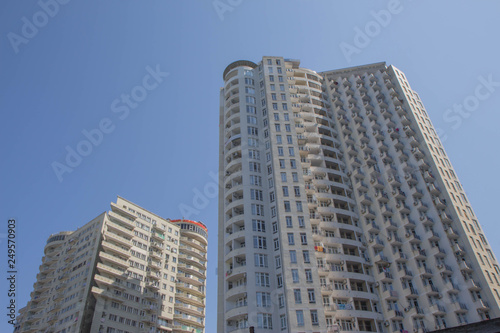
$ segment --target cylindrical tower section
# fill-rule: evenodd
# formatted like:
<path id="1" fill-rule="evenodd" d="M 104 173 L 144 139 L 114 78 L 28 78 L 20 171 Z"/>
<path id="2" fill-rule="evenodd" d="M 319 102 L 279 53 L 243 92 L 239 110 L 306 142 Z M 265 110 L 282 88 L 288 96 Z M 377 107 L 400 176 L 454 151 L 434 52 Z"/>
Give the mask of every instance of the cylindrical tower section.
<path id="1" fill-rule="evenodd" d="M 181 219 L 179 220 L 171 220 L 170 222 L 180 227 L 180 242 L 177 269 L 178 271 L 176 288 L 184 291 L 192 297 L 178 297 L 174 306 L 174 320 L 181 327 L 186 327 L 185 331 L 178 332 L 188 332 L 205 333 L 205 322 L 204 324 L 206 301 L 206 279 L 207 257 L 207 249 L 208 239 L 207 228 L 203 223 L 190 220 Z"/>

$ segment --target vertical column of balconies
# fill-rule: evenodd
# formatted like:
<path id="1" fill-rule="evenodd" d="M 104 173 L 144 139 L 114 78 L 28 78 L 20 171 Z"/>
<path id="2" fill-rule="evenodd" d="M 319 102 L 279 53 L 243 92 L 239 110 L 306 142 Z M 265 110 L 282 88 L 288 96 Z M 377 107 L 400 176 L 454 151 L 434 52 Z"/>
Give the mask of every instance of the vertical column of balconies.
<path id="1" fill-rule="evenodd" d="M 319 173 L 326 171 L 326 166 L 321 170 L 310 170 L 321 166 L 322 136 L 317 129 L 321 127 L 325 134 L 331 132 L 327 105 L 324 96 L 321 76 L 308 69 L 299 68 L 297 64 L 289 63 L 287 70 L 289 96 L 292 108 L 292 124 L 293 148 L 296 153 L 294 159 L 301 162 L 297 170 L 289 170 L 296 174 L 296 179 L 292 180 L 293 186 L 292 188 L 289 181 L 281 182 L 277 179 L 277 193 L 281 192 L 281 185 L 294 190 L 290 195 L 303 204 L 303 209 L 296 212 L 282 212 L 281 218 L 283 221 L 283 215 L 292 215 L 293 225 L 281 223 L 281 232 L 284 276 L 288 279 L 284 280 L 284 287 L 289 290 L 287 296 L 289 328 L 293 331 L 307 329 L 319 330 L 325 325 L 325 319 L 322 304 L 318 273 L 315 267 L 315 242 L 313 233 L 315 214 L 311 206 L 313 186 L 309 176 L 315 172 Z M 312 292 L 316 301 L 312 302 L 303 301 L 304 304 L 297 304 L 297 296 L 305 297 Z M 299 234 L 302 239 L 291 244 L 288 238 L 293 235 L 298 238 Z M 304 324 L 300 326 L 297 311 L 304 314 Z M 315 322 L 309 318 L 308 313 L 315 313 L 319 313 Z M 309 253 L 307 260 L 300 256 L 301 252 Z M 289 253 L 297 253 L 299 258 L 290 258 Z M 298 272 L 295 278 L 289 272 Z M 291 200 L 280 196 L 281 200 Z M 307 280 L 307 284 L 302 283 Z M 300 217 L 301 221 L 296 220 Z"/>
<path id="2" fill-rule="evenodd" d="M 418 161 L 421 165 L 421 171 L 431 197 L 430 205 L 434 206 L 440 215 L 434 217 L 443 227 L 442 234 L 446 234 L 451 248 L 446 251 L 454 254 L 458 268 L 454 261 L 442 262 L 440 266 L 451 265 L 454 270 L 459 269 L 466 281 L 481 281 L 490 291 L 481 294 L 478 290 L 468 289 L 473 297 L 470 299 L 466 288 L 462 298 L 472 304 L 477 303 L 477 313 L 464 311 L 463 307 L 455 306 L 460 303 L 460 299 L 452 296 L 455 312 L 461 315 L 462 323 L 471 320 L 486 319 L 498 313 L 498 303 L 491 288 L 498 288 L 499 284 L 497 276 L 499 272 L 498 264 L 491 251 L 483 254 L 483 259 L 477 249 L 468 240 L 478 235 L 483 236 L 476 240 L 488 248 L 488 244 L 480 226 L 475 219 L 462 188 L 437 137 L 431 138 L 436 134 L 418 95 L 411 90 L 403 73 L 391 66 L 391 75 L 397 84 L 396 88 L 404 96 L 405 108 L 400 108 L 398 113 L 403 123 L 413 124 L 414 136 L 418 138 L 418 143 L 412 142 L 412 152 L 418 160 L 425 158 L 426 162 Z M 491 270 L 496 281 L 494 282 L 489 273 L 485 272 L 489 267 L 478 264 L 487 256 L 492 262 L 495 270 Z M 452 279 L 446 272 L 441 272 L 448 280 Z M 445 248 L 449 248 L 445 237 L 441 238 L 446 244 Z M 462 279 L 452 278 L 456 284 Z M 493 307 L 489 306 L 488 302 L 495 303 Z M 473 265 L 481 268 L 472 270 Z M 405 93 L 401 88 L 406 85 Z M 475 308 L 474 304 L 468 308 Z M 443 164 L 443 158 L 447 163 Z M 422 220 L 427 218 L 423 215 Z M 469 213 L 465 212 L 466 207 Z M 448 261 L 451 256 L 447 256 Z"/>
<path id="3" fill-rule="evenodd" d="M 175 321 L 174 326 L 174 332 L 190 332 L 203 333 L 204 329 L 206 286 L 207 240 L 206 227 L 202 224 L 198 222 L 187 220 L 173 220 L 171 221 L 181 227 L 181 232 L 177 271 L 177 289 L 176 300 L 174 308 L 175 312 L 174 317 Z"/>
<path id="4" fill-rule="evenodd" d="M 245 86 L 255 90 L 255 80 L 253 76 L 248 76 L 249 71 L 253 68 L 244 63 L 231 69 L 225 76 L 224 96 L 223 121 L 224 130 L 223 157 L 223 164 L 220 168 L 223 175 L 223 231 L 222 241 L 223 245 L 223 253 L 218 254 L 224 256 L 224 267 L 222 272 L 224 276 L 224 303 L 223 310 L 224 322 L 223 326 L 224 332 L 235 331 L 248 327 L 248 319 L 247 282 L 246 266 L 251 254 L 247 250 L 246 244 L 251 238 L 246 229 L 245 216 L 250 210 L 248 199 L 244 200 L 244 182 L 249 182 L 243 176 L 249 169 L 247 126 L 247 115 L 257 119 L 256 111 L 257 107 L 255 93 L 246 94 Z M 255 175 L 259 175 L 261 166 L 258 162 L 252 165 L 252 170 Z M 245 109 L 248 105 L 253 112 L 246 113 Z"/>
<path id="5" fill-rule="evenodd" d="M 364 220 L 365 233 L 372 247 L 374 263 L 377 265 L 378 273 L 376 277 L 382 288 L 386 311 L 393 322 L 403 322 L 407 326 L 412 325 L 416 329 L 424 329 L 426 320 L 428 328 L 434 322 L 433 316 L 445 316 L 441 312 L 442 307 L 438 294 L 434 295 L 437 286 L 450 286 L 449 292 L 454 295 L 457 291 L 456 285 L 448 274 L 442 283 L 434 281 L 427 276 L 418 276 L 422 279 L 415 279 L 413 271 L 418 270 L 428 275 L 433 271 L 428 268 L 435 264 L 443 263 L 444 252 L 438 244 L 441 235 L 433 227 L 438 211 L 430 212 L 433 198 L 426 193 L 428 189 L 432 193 L 432 184 L 427 184 L 429 188 L 420 186 L 432 179 L 428 171 L 429 165 L 423 152 L 418 148 L 419 142 L 403 107 L 405 100 L 396 92 L 387 72 L 383 69 L 372 73 L 359 72 L 349 77 L 336 77 L 332 87 L 332 97 L 340 111 L 338 118 L 343 130 L 351 171 Z M 418 289 L 429 289 L 430 310 L 424 314 L 423 308 L 428 299 L 420 297 Z M 399 299 L 408 313 L 404 313 L 394 302 L 395 295 L 399 295 Z M 428 263 L 425 249 L 430 247 L 435 255 Z M 394 285 L 393 274 L 401 278 L 401 288 Z M 344 105 L 348 105 L 349 113 L 341 104 L 340 96 L 346 96 Z M 405 227 L 404 239 L 399 231 L 401 227 Z M 458 312 L 464 312 L 464 306 L 456 306 Z M 459 298 L 453 297 L 454 303 L 460 304 Z M 360 107 L 364 109 L 364 115 L 360 113 Z M 384 179 L 383 175 L 387 175 L 387 183 Z M 356 92 L 350 87 L 356 86 Z M 402 294 L 406 300 L 401 299 Z"/>
<path id="6" fill-rule="evenodd" d="M 342 315 L 350 311 L 333 312 L 338 325 L 344 330 L 355 329 L 369 331 L 377 331 L 380 323 L 383 318 L 379 313 L 381 309 L 378 298 L 373 287 L 375 280 L 372 273 L 370 256 L 367 250 L 367 244 L 363 235 L 363 230 L 356 219 L 345 214 L 342 218 L 336 220 L 344 225 L 339 226 L 340 238 L 354 238 L 348 234 L 354 230 L 356 237 L 356 244 L 341 239 L 341 247 L 339 253 L 348 254 L 348 258 L 352 258 L 353 255 L 359 257 L 346 269 L 351 273 L 348 279 L 336 279 L 333 286 L 327 286 L 327 290 L 334 289 L 333 295 L 341 289 L 341 293 L 348 294 L 355 293 L 347 301 L 333 306 L 330 310 L 352 308 L 357 315 L 354 321 Z M 360 112 L 360 104 L 368 105 L 369 99 L 366 88 L 361 89 L 361 97 L 358 101 L 354 95 L 353 85 L 360 85 L 360 79 L 354 83 L 344 78 L 344 80 L 330 80 L 326 82 L 332 103 L 337 127 L 344 154 L 344 160 L 348 162 L 350 168 L 354 165 L 354 169 L 346 174 L 345 166 L 343 177 L 349 185 L 348 201 L 350 209 L 357 212 L 357 202 L 361 201 L 365 204 L 369 204 L 372 199 L 365 193 L 360 197 L 358 192 L 354 197 L 354 191 L 368 190 L 368 185 L 359 179 L 364 179 L 366 173 L 360 168 L 364 164 L 362 157 L 357 155 L 363 150 L 370 154 L 369 139 L 366 133 L 368 128 L 362 124 L 363 118 Z M 359 212 L 364 215 L 375 213 L 363 204 Z M 354 226 L 347 229 L 344 221 L 350 221 Z M 352 184 L 348 176 L 353 176 Z M 335 189 L 338 193 L 340 188 Z M 354 201 L 355 196 L 358 200 Z"/>

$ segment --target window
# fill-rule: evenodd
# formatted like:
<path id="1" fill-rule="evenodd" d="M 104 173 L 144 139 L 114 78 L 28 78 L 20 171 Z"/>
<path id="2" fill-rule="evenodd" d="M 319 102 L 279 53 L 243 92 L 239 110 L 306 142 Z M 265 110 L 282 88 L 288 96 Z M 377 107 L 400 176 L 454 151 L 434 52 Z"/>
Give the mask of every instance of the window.
<path id="1" fill-rule="evenodd" d="M 278 300 L 279 308 L 283 308 L 285 303 L 284 296 L 283 294 L 279 294 L 278 296 Z"/>
<path id="2" fill-rule="evenodd" d="M 291 210 L 290 201 L 284 201 L 284 206 L 285 212 L 290 212 Z"/>
<path id="3" fill-rule="evenodd" d="M 257 302 L 257 306 L 260 307 L 270 307 L 271 305 L 271 298 L 270 293 L 264 292 L 257 292 L 256 294 Z"/>
<path id="4" fill-rule="evenodd" d="M 268 267 L 268 262 L 267 255 L 263 254 L 254 254 L 255 266 L 258 267 Z"/>
<path id="5" fill-rule="evenodd" d="M 262 178 L 261 176 L 251 175 L 250 176 L 250 183 L 251 185 L 262 186 Z"/>
<path id="6" fill-rule="evenodd" d="M 283 76 L 278 76 L 278 81 L 280 82 L 284 82 Z"/>
<path id="7" fill-rule="evenodd" d="M 317 310 L 311 310 L 310 312 L 312 325 L 319 325 L 318 318 Z"/>
<path id="8" fill-rule="evenodd" d="M 285 160 L 284 159 L 280 159 L 279 162 L 280 168 L 282 169 L 286 168 Z"/>
<path id="9" fill-rule="evenodd" d="M 285 128 L 286 132 L 291 132 L 291 129 L 290 124 L 285 124 Z"/>
<path id="10" fill-rule="evenodd" d="M 275 257 L 275 264 L 276 268 L 281 268 L 281 258 L 279 255 Z"/>
<path id="11" fill-rule="evenodd" d="M 272 103 L 272 106 L 273 110 L 278 110 L 278 103 Z"/>
<path id="12" fill-rule="evenodd" d="M 309 252 L 308 250 L 303 250 L 303 257 L 304 263 L 310 263 L 310 259 Z"/>
<path id="13" fill-rule="evenodd" d="M 304 326 L 304 323 L 303 310 L 296 310 L 296 316 L 297 322 L 297 326 Z"/>
<path id="14" fill-rule="evenodd" d="M 294 153 L 294 148 L 292 147 L 290 147 L 288 148 L 289 152 L 289 156 L 295 156 Z"/>
<path id="15" fill-rule="evenodd" d="M 287 228 L 291 228 L 292 226 L 292 217 L 290 216 L 286 216 L 286 224 Z"/>
<path id="16" fill-rule="evenodd" d="M 274 76 L 273 75 L 269 75 L 269 80 L 270 82 L 274 82 Z"/>
<path id="17" fill-rule="evenodd" d="M 302 212 L 303 210 L 302 206 L 302 202 L 301 201 L 297 201 L 296 203 L 296 207 L 298 212 Z"/>
<path id="18" fill-rule="evenodd" d="M 281 288 L 283 285 L 283 281 L 282 276 L 283 275 L 279 274 L 277 276 L 277 284 L 278 288 Z"/>
<path id="19" fill-rule="evenodd" d="M 249 171 L 256 172 L 261 172 L 260 163 L 256 162 L 249 162 Z"/>
<path id="20" fill-rule="evenodd" d="M 272 65 L 272 59 L 267 59 L 267 65 Z"/>
<path id="21" fill-rule="evenodd" d="M 271 91 L 275 91 L 275 84 L 271 84 L 270 87 Z"/>
<path id="22" fill-rule="evenodd" d="M 276 221 L 272 223 L 272 225 L 273 233 L 277 233 L 278 231 L 278 225 Z"/>
<path id="23" fill-rule="evenodd" d="M 257 118 L 253 116 L 247 116 L 247 123 L 251 124 L 255 124 L 256 126 L 257 122 Z"/>
<path id="24" fill-rule="evenodd" d="M 284 101 L 286 100 L 286 94 L 281 94 L 281 100 Z"/>
<path id="25" fill-rule="evenodd" d="M 255 94 L 255 89 L 250 87 L 245 87 L 245 92 L 251 94 Z"/>
<path id="26" fill-rule="evenodd" d="M 283 194 L 284 197 L 288 197 L 289 195 L 288 188 L 287 186 L 283 186 L 282 188 Z"/>
<path id="27" fill-rule="evenodd" d="M 280 124 L 275 124 L 275 128 L 276 132 L 280 132 Z"/>
<path id="28" fill-rule="evenodd" d="M 287 143 L 289 144 L 293 144 L 293 140 L 291 135 L 287 135 Z"/>
<path id="29" fill-rule="evenodd" d="M 308 289 L 307 292 L 308 290 L 308 295 L 309 303 L 316 303 L 315 294 L 314 289 Z"/>
<path id="30" fill-rule="evenodd" d="M 282 73 L 282 68 L 280 67 L 277 68 L 277 73 L 280 74 Z"/>
<path id="31" fill-rule="evenodd" d="M 280 315 L 280 329 L 282 330 L 286 330 L 287 326 L 286 315 L 284 314 L 282 315 Z"/>
<path id="32" fill-rule="evenodd" d="M 264 206 L 262 205 L 256 204 L 252 204 L 251 206 L 251 210 L 253 215 L 264 216 Z"/>
<path id="33" fill-rule="evenodd" d="M 296 162 L 293 158 L 292 160 L 291 158 L 290 163 L 292 169 L 296 169 Z"/>
<path id="34" fill-rule="evenodd" d="M 300 187 L 298 186 L 294 186 L 294 191 L 295 197 L 300 197 Z"/>
<path id="35" fill-rule="evenodd" d="M 255 220 L 255 218 L 252 222 L 253 231 L 258 232 L 265 232 L 266 230 L 265 225 L 265 221 L 259 220 Z"/>
<path id="36" fill-rule="evenodd" d="M 251 106 L 247 105 L 246 107 L 246 111 L 247 113 L 256 114 L 256 108 L 255 106 Z"/>
<path id="37" fill-rule="evenodd" d="M 282 143 L 282 139 L 281 135 L 276 135 L 276 138 L 277 144 L 281 144 Z"/>
<path id="38" fill-rule="evenodd" d="M 249 135 L 253 135 L 258 136 L 258 129 L 254 127 L 249 127 L 248 126 L 247 131 Z"/>
<path id="39" fill-rule="evenodd" d="M 287 180 L 286 174 L 287 173 L 283 172 L 281 174 L 281 180 L 282 182 L 286 182 Z"/>
<path id="40" fill-rule="evenodd" d="M 255 97 L 251 96 L 246 96 L 246 103 L 252 104 L 256 104 L 256 100 Z"/>
<path id="41" fill-rule="evenodd" d="M 263 194 L 262 190 L 251 189 L 250 191 L 251 193 L 251 199 L 254 200 L 263 201 Z"/>
<path id="42" fill-rule="evenodd" d="M 270 202 L 274 202 L 275 200 L 275 194 L 273 190 L 271 193 L 270 191 Z"/>
<path id="43" fill-rule="evenodd" d="M 300 233 L 300 236 L 302 245 L 307 245 L 307 238 L 306 233 Z"/>
<path id="44" fill-rule="evenodd" d="M 275 100 L 273 101 L 277 100 L 277 98 L 276 93 L 272 93 L 271 96 L 272 100 Z"/>
<path id="45" fill-rule="evenodd" d="M 295 250 L 291 250 L 289 251 L 290 259 L 290 263 L 297 263 L 296 251 Z"/>
<path id="46" fill-rule="evenodd" d="M 251 159 L 255 159 L 259 160 L 260 158 L 260 152 L 257 150 L 249 149 L 249 158 Z"/>
<path id="47" fill-rule="evenodd" d="M 280 91 L 285 91 L 284 85 L 282 84 L 279 85 Z"/>
<path id="48" fill-rule="evenodd" d="M 269 273 L 261 273 L 257 272 L 256 275 L 256 286 L 266 287 L 270 287 Z"/>
<path id="49" fill-rule="evenodd" d="M 250 85 L 254 85 L 254 80 L 250 78 L 245 78 L 245 81 L 244 79 L 245 84 Z"/>
<path id="50" fill-rule="evenodd" d="M 310 269 L 306 269 L 305 272 L 306 282 L 308 283 L 312 283 L 313 281 L 312 274 L 312 270 Z"/>
<path id="51" fill-rule="evenodd" d="M 265 249 L 267 249 L 267 244 L 266 237 L 260 236 L 253 236 L 253 242 L 254 248 Z"/>
<path id="52" fill-rule="evenodd" d="M 299 216 L 298 219 L 298 221 L 299 227 L 303 228 L 305 227 L 304 218 L 303 216 Z"/>
<path id="53" fill-rule="evenodd" d="M 298 182 L 298 174 L 295 172 L 293 172 L 292 175 L 293 182 Z"/>
<path id="54" fill-rule="evenodd" d="M 278 238 L 274 238 L 276 239 L 273 239 L 274 250 L 277 251 L 275 250 L 279 250 L 279 242 Z"/>
<path id="55" fill-rule="evenodd" d="M 280 147 L 279 145 L 278 150 L 278 155 L 280 156 L 284 156 L 284 152 L 283 147 Z M 281 140 L 281 135 L 280 138 Z"/>
<path id="56" fill-rule="evenodd" d="M 266 314 L 258 313 L 257 316 L 257 327 L 259 328 L 268 329 L 272 329 L 272 315 L 270 314 Z"/>
<path id="57" fill-rule="evenodd" d="M 292 233 L 288 233 L 287 236 L 288 240 L 288 244 L 290 245 L 294 245 L 295 244 L 294 241 L 294 234 Z"/>
<path id="58" fill-rule="evenodd" d="M 268 175 L 272 174 L 272 166 L 270 165 L 268 165 L 267 168 Z"/>
<path id="59" fill-rule="evenodd" d="M 293 283 L 299 283 L 299 276 L 298 269 L 293 269 L 291 270 L 292 274 L 292 279 Z"/>
<path id="60" fill-rule="evenodd" d="M 244 76 L 253 77 L 254 75 L 253 71 L 251 70 L 244 70 Z"/>
<path id="61" fill-rule="evenodd" d="M 294 296 L 295 304 L 301 304 L 302 302 L 301 298 L 301 294 L 300 289 L 294 289 Z"/>

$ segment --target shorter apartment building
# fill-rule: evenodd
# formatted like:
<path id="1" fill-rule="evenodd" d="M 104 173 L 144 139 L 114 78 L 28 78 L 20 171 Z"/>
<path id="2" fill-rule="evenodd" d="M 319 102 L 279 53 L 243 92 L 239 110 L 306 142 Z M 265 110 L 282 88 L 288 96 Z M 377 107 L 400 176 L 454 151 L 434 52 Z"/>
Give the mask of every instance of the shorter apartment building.
<path id="1" fill-rule="evenodd" d="M 21 309 L 15 332 L 45 332 L 64 333 L 75 332 L 110 333 L 155 332 L 159 333 L 174 332 L 204 333 L 207 250 L 207 227 L 202 223 L 189 220 L 175 220 L 165 219 L 118 196 L 117 203 L 111 203 L 111 210 L 101 214 L 74 232 L 61 232 L 50 236 L 44 249 L 44 255 L 31 298 L 26 307 Z"/>

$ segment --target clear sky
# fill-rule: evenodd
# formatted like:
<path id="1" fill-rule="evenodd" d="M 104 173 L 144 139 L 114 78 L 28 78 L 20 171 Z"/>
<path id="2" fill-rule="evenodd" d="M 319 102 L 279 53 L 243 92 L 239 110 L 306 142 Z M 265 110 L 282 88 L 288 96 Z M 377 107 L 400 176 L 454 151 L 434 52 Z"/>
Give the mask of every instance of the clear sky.
<path id="1" fill-rule="evenodd" d="M 56 6 L 53 0 L 32 1 L 3 1 L 0 5 L 0 33 L 1 187 L 0 268 L 4 273 L 7 261 L 5 236 L 8 218 L 17 218 L 17 307 L 26 305 L 41 262 L 45 241 L 51 233 L 75 229 L 109 208 L 109 203 L 120 195 L 166 218 L 188 218 L 203 221 L 209 228 L 209 252 L 206 332 L 216 332 L 217 198 L 211 196 L 196 203 L 199 209 L 193 213 L 195 192 L 209 186 L 213 181 L 209 174 L 218 170 L 219 88 L 223 85 L 222 72 L 230 62 L 241 59 L 258 62 L 264 54 L 300 59 L 302 66 L 320 71 L 384 61 L 404 71 L 412 87 L 419 93 L 435 126 L 442 130 L 445 147 L 497 256 L 500 252 L 497 202 L 500 180 L 498 176 L 500 131 L 500 74 L 499 61 L 500 3 L 496 1 L 331 1 L 257 0 L 127 1 L 63 0 Z M 0 308 L 7 305 L 7 279 L 0 278 Z M 81 150 L 86 155 L 80 160 L 73 157 L 66 162 L 68 150 Z M 10 332 L 3 309 L 0 332 Z M 87 146 L 85 133 L 94 133 L 94 145 Z M 132 94 L 137 100 L 127 99 Z"/>

